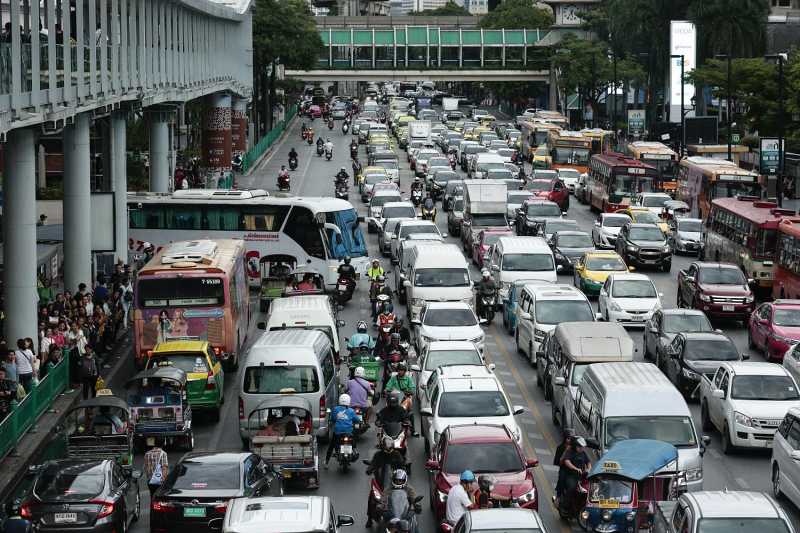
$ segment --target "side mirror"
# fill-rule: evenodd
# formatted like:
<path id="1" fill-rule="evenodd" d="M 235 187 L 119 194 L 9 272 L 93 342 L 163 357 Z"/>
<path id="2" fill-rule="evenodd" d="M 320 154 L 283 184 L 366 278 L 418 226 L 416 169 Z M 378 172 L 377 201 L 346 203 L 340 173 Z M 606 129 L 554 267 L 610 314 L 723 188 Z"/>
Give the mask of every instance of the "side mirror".
<path id="1" fill-rule="evenodd" d="M 531 314 L 527 312 L 521 312 L 520 315 L 520 319 L 523 320 L 531 320 Z"/>
<path id="2" fill-rule="evenodd" d="M 707 435 L 702 435 L 701 440 L 702 443 L 706 446 L 708 446 L 711 442 L 711 437 Z"/>
<path id="3" fill-rule="evenodd" d="M 725 395 L 724 391 L 720 389 L 714 389 L 712 392 L 712 397 L 713 397 L 717 399 L 724 399 Z"/>
<path id="4" fill-rule="evenodd" d="M 685 278 L 685 282 L 688 283 L 693 283 L 695 282 L 695 278 L 692 276 L 686 276 Z"/>
<path id="5" fill-rule="evenodd" d="M 266 330 L 266 322 L 258 322 L 257 324 L 257 328 L 261 330 Z"/>
<path id="6" fill-rule="evenodd" d="M 800 450 L 793 450 L 790 455 L 791 457 L 794 461 L 799 461 L 800 463 Z"/>
<path id="7" fill-rule="evenodd" d="M 412 364 L 410 368 L 411 370 L 416 372 L 420 372 L 421 370 L 420 366 L 416 364 Z"/>
<path id="8" fill-rule="evenodd" d="M 635 267 L 633 266 L 629 266 L 628 269 L 629 272 L 633 272 L 635 271 Z"/>
<path id="9" fill-rule="evenodd" d="M 601 312 L 600 314 L 599 312 L 595 314 L 595 320 L 597 321 L 601 321 L 603 320 L 603 316 Z"/>
<path id="10" fill-rule="evenodd" d="M 750 286 L 755 286 L 756 284 L 755 280 L 751 278 L 748 278 L 747 283 Z"/>
<path id="11" fill-rule="evenodd" d="M 653 334 L 657 335 L 658 333 L 658 329 L 655 327 L 650 327 L 648 331 Z"/>
<path id="12" fill-rule="evenodd" d="M 600 227 L 601 225 L 602 224 L 598 221 L 595 221 L 594 224 L 595 227 Z"/>
<path id="13" fill-rule="evenodd" d="M 658 294 L 659 298 L 664 298 L 664 294 L 663 292 L 659 292 Z"/>
<path id="14" fill-rule="evenodd" d="M 426 470 L 438 471 L 439 469 L 439 462 L 433 459 L 430 459 L 426 461 L 425 466 Z"/>
<path id="15" fill-rule="evenodd" d="M 420 409 L 420 415 L 424 417 L 428 417 L 433 416 L 433 413 L 431 408 L 429 407 L 425 407 Z"/>
<path id="16" fill-rule="evenodd" d="M 564 377 L 562 376 L 557 376 L 554 378 L 554 382 L 556 386 L 560 386 L 561 387 L 566 386 L 566 381 Z"/>
<path id="17" fill-rule="evenodd" d="M 412 287 L 412 284 L 410 280 L 403 280 L 403 285 L 405 288 L 409 288 Z"/>
<path id="18" fill-rule="evenodd" d="M 338 515 L 336 521 L 337 527 L 351 526 L 355 523 L 354 518 L 349 515 Z"/>
<path id="19" fill-rule="evenodd" d="M 526 468 L 531 468 L 536 467 L 539 465 L 539 461 L 536 459 L 526 459 Z"/>
<path id="20" fill-rule="evenodd" d="M 344 320 L 337 320 L 336 323 L 337 327 L 344 327 L 346 324 Z"/>
<path id="21" fill-rule="evenodd" d="M 488 320 L 484 318 L 480 318 L 479 321 L 479 325 L 486 325 L 488 322 Z"/>
<path id="22" fill-rule="evenodd" d="M 413 325 L 421 325 L 421 320 L 417 319 L 413 319 L 409 322 Z"/>
<path id="23" fill-rule="evenodd" d="M 500 267 L 498 265 L 494 264 L 492 265 L 491 266 L 491 270 L 494 272 L 498 272 L 500 271 Z"/>
<path id="24" fill-rule="evenodd" d="M 519 405 L 515 405 L 514 407 L 513 405 L 513 414 L 515 415 L 519 415 L 523 414 L 526 410 L 525 407 Z"/>
<path id="25" fill-rule="evenodd" d="M 486 367 L 488 368 L 490 372 L 494 372 L 495 368 L 496 370 L 496 365 L 495 363 L 491 363 Z"/>
<path id="26" fill-rule="evenodd" d="M 743 361 L 746 361 L 750 359 L 750 355 L 746 353 L 742 353 L 741 356 Z"/>

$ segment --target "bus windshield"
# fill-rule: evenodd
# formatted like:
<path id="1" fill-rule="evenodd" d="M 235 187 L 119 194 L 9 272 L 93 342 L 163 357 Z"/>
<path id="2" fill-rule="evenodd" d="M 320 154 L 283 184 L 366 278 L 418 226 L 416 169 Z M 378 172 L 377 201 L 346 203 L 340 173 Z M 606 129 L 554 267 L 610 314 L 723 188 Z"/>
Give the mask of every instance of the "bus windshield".
<path id="1" fill-rule="evenodd" d="M 353 208 L 340 211 L 326 213 L 326 222 L 334 224 L 339 228 L 340 234 L 328 228 L 326 232 L 328 237 L 329 247 L 333 258 L 342 259 L 347 256 L 352 257 L 363 257 L 367 255 L 367 249 L 364 237 L 360 227 L 357 214 Z"/>
<path id="2" fill-rule="evenodd" d="M 161 276 L 150 278 L 140 278 L 137 287 L 138 302 L 141 307 L 177 307 L 223 305 L 225 301 L 223 278 L 216 277 L 185 277 Z"/>
<path id="3" fill-rule="evenodd" d="M 651 192 L 652 179 L 627 175 L 618 175 L 615 176 L 613 184 L 614 189 L 613 194 L 620 197 L 629 197 L 637 193 L 646 192 Z M 615 201 L 611 201 L 615 203 L 620 200 Z"/>
<path id="4" fill-rule="evenodd" d="M 754 183 L 734 182 L 718 181 L 712 185 L 712 198 L 720 198 L 733 197 L 738 195 L 755 196 L 760 196 L 760 186 Z"/>
<path id="5" fill-rule="evenodd" d="M 562 164 L 577 164 L 584 165 L 588 164 L 590 152 L 589 150 L 584 148 L 562 147 L 558 147 L 553 150 L 553 163 Z"/>
<path id="6" fill-rule="evenodd" d="M 674 161 L 657 159 L 651 159 L 643 158 L 641 162 L 654 167 L 658 170 L 660 176 L 664 179 L 671 179 L 675 178 L 676 168 Z"/>

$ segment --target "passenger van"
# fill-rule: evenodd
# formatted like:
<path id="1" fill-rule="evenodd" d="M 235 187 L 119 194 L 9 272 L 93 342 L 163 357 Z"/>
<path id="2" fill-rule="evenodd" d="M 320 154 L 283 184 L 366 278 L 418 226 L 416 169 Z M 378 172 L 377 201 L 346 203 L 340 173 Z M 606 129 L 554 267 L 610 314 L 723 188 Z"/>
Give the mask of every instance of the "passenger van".
<path id="1" fill-rule="evenodd" d="M 332 499 L 321 496 L 309 496 L 287 495 L 279 497 L 270 497 L 256 496 L 229 499 L 223 523 L 218 528 L 214 528 L 215 524 L 210 524 L 210 529 L 227 533 L 283 533 L 290 531 L 297 533 L 341 533 L 343 526 L 351 526 L 354 522 L 353 516 L 336 514 Z"/>
<path id="2" fill-rule="evenodd" d="M 403 282 L 408 303 L 407 312 L 410 320 L 418 320 L 424 301 L 462 301 L 467 302 L 471 305 L 473 300 L 472 283 L 469 272 L 469 266 L 460 249 L 456 244 L 418 244 L 412 250 L 414 257 L 409 260 L 406 277 Z"/>
<path id="3" fill-rule="evenodd" d="M 272 301 L 264 330 L 269 331 L 291 329 L 314 330 L 322 331 L 329 339 L 337 356 L 340 352 L 338 328 L 345 325 L 344 321 L 334 319 L 335 315 L 328 296 L 322 295 L 308 295 L 279 298 Z"/>
<path id="4" fill-rule="evenodd" d="M 472 168 L 469 169 L 471 173 L 471 179 L 482 179 L 486 178 L 487 171 L 491 169 L 505 169 L 505 159 L 497 154 L 495 153 L 487 152 L 485 153 L 478 153 L 473 161 Z"/>
<path id="5" fill-rule="evenodd" d="M 401 242 L 398 251 L 397 266 L 394 270 L 395 274 L 395 286 L 400 304 L 406 304 L 406 291 L 403 283 L 407 278 L 407 273 L 416 256 L 416 250 L 412 251 L 419 244 L 433 244 L 444 243 L 444 239 L 441 235 L 429 234 L 411 234 L 405 240 Z"/>
<path id="6" fill-rule="evenodd" d="M 497 243 L 493 245 L 490 256 L 490 267 L 496 286 L 500 288 L 498 301 L 506 300 L 508 293 L 508 289 L 511 283 L 519 279 L 536 279 L 556 283 L 557 279 L 555 260 L 551 249 L 545 240 L 541 237 L 519 236 L 507 236 L 498 238 Z"/>
<path id="7" fill-rule="evenodd" d="M 263 333 L 249 350 L 245 361 L 247 366 L 241 372 L 239 399 L 239 430 L 243 445 L 249 449 L 247 426 L 248 415 L 265 399 L 288 393 L 306 399 L 314 410 L 313 429 L 318 437 L 327 438 L 329 431 L 326 410 L 336 406 L 338 377 L 332 346 L 328 336 L 317 330 L 282 330 Z"/>
<path id="8" fill-rule="evenodd" d="M 574 403 L 565 405 L 576 433 L 593 439 L 598 443 L 597 450 L 588 450 L 594 462 L 618 441 L 628 439 L 649 439 L 660 440 L 674 445 L 679 451 L 679 469 L 684 476 L 690 491 L 702 490 L 703 479 L 702 456 L 710 439 L 697 433 L 691 413 L 682 395 L 655 365 L 648 363 L 625 362 L 621 363 L 600 363 L 589 365 L 579 384 Z"/>
<path id="9" fill-rule="evenodd" d="M 578 387 L 590 364 L 605 362 L 630 362 L 634 360 L 635 344 L 623 326 L 617 323 L 599 322 L 563 322 L 556 327 L 547 349 L 547 353 L 543 356 L 552 366 L 550 382 L 544 385 L 550 386 L 552 419 L 563 427 L 572 427 L 572 419 L 567 418 L 567 405 L 574 403 Z"/>

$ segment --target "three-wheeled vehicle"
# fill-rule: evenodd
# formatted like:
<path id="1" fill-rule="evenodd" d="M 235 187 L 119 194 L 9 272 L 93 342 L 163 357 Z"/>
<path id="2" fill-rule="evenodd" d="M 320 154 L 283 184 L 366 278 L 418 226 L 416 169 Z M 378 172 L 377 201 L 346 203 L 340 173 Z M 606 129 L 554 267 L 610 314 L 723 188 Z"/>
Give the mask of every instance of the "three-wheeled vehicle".
<path id="1" fill-rule="evenodd" d="M 131 420 L 131 411 L 124 400 L 113 395 L 109 389 L 101 389 L 95 398 L 84 400 L 67 412 L 63 423 L 56 428 L 66 441 L 67 457 L 77 459 L 110 459 L 118 461 L 121 466 L 133 466 L 133 439 L 134 430 Z"/>
<path id="2" fill-rule="evenodd" d="M 656 502 L 674 500 L 686 489 L 685 479 L 678 472 L 678 451 L 673 445 L 661 441 L 645 439 L 633 439 L 618 442 L 600 458 L 589 473 L 589 492 L 585 508 L 581 515 L 580 523 L 589 531 L 599 533 L 629 533 L 651 528 Z"/>
<path id="3" fill-rule="evenodd" d="M 281 297 L 287 286 L 287 280 L 294 269 L 296 265 L 296 259 L 288 255 L 277 254 L 260 257 L 260 274 L 261 278 L 260 289 L 260 312 L 268 312 L 271 300 Z"/>
<path id="4" fill-rule="evenodd" d="M 669 200 L 664 203 L 661 217 L 666 220 L 670 220 L 676 218 L 691 216 L 691 209 L 687 203 L 679 200 Z"/>
<path id="5" fill-rule="evenodd" d="M 136 389 L 129 394 L 128 401 L 134 426 L 134 446 L 143 450 L 143 444 L 152 445 L 156 438 L 161 438 L 168 445 L 174 444 L 180 445 L 186 450 L 192 450 L 194 446 L 194 437 L 192 425 L 192 410 L 187 399 L 187 377 L 184 371 L 173 366 L 151 368 L 141 371 L 128 381 L 126 387 Z"/>
<path id="6" fill-rule="evenodd" d="M 247 425 L 251 451 L 259 455 L 277 471 L 281 474 L 285 483 L 294 483 L 306 488 L 319 488 L 319 456 L 317 442 L 312 430 L 313 413 L 311 404 L 304 398 L 293 395 L 281 395 L 263 400 L 256 408 L 249 413 Z"/>
<path id="7" fill-rule="evenodd" d="M 308 295 L 312 295 L 325 294 L 325 279 L 323 275 L 312 268 L 301 266 L 291 271 L 285 282 L 282 297 Z"/>

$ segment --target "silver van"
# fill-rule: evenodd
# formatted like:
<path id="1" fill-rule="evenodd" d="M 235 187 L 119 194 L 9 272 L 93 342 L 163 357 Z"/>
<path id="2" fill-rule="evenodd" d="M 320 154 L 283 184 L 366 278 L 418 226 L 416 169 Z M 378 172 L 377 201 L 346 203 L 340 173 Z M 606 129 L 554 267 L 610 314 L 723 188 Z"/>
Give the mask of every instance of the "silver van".
<path id="1" fill-rule="evenodd" d="M 336 515 L 332 501 L 329 497 L 317 496 L 287 496 L 278 497 L 246 497 L 230 499 L 221 527 L 211 523 L 211 529 L 225 533 L 284 533 L 288 531 L 296 533 L 340 533 L 340 527 L 353 525 L 354 519 L 349 515 Z"/>
<path id="2" fill-rule="evenodd" d="M 344 326 L 346 322 L 337 319 L 329 297 L 325 295 L 305 295 L 279 298 L 272 301 L 266 323 L 258 323 L 259 328 L 268 331 L 273 331 L 290 329 L 301 330 L 319 330 L 326 334 L 332 344 L 334 355 L 340 354 L 339 335 L 338 328 Z"/>
<path id="3" fill-rule="evenodd" d="M 469 265 L 457 245 L 449 243 L 444 244 L 420 244 L 415 247 L 415 256 L 409 264 L 406 274 L 407 278 L 403 281 L 407 303 L 407 310 L 409 321 L 418 320 L 423 306 L 426 301 L 460 301 L 472 306 L 473 302 L 473 284 L 469 271 Z"/>
<path id="4" fill-rule="evenodd" d="M 337 400 L 338 375 L 331 343 L 327 335 L 317 330 L 283 330 L 263 333 L 247 353 L 240 380 L 239 403 L 240 412 L 239 429 L 243 445 L 248 445 L 247 417 L 264 400 L 272 396 L 291 394 L 304 398 L 314 407 L 318 406 L 319 410 L 314 416 L 313 427 L 318 437 L 324 438 L 328 436 L 326 409 L 335 407 Z"/>

